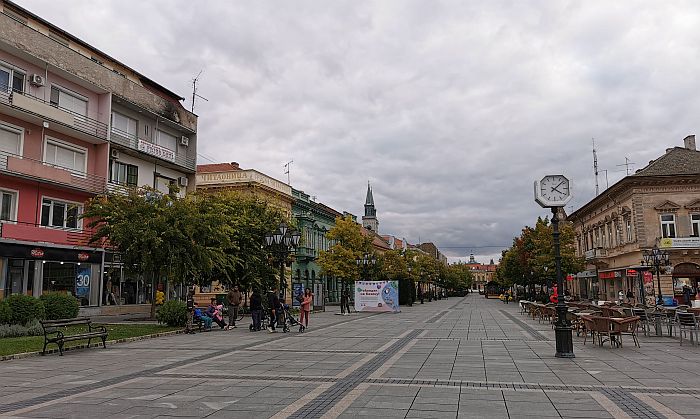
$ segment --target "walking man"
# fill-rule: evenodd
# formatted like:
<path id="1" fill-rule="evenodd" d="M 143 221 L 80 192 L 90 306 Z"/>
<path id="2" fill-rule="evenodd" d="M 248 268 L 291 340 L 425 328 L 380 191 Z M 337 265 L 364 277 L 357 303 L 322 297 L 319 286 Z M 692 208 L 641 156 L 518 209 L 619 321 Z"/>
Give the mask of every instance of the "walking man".
<path id="1" fill-rule="evenodd" d="M 277 287 L 275 289 L 269 292 L 267 298 L 268 296 L 268 300 L 269 314 L 270 320 L 268 328 L 268 332 L 272 333 L 276 332 L 275 327 L 276 322 L 277 324 L 277 316 L 281 313 L 278 313 L 278 307 L 280 304 Z"/>
<path id="2" fill-rule="evenodd" d="M 260 294 L 256 288 L 253 292 L 250 298 L 250 305 L 252 321 L 252 331 L 261 331 L 261 322 L 263 306 L 262 305 L 262 298 Z"/>
<path id="3" fill-rule="evenodd" d="M 236 328 L 236 322 L 239 312 L 239 308 L 243 298 L 243 296 L 236 284 L 227 294 L 227 298 L 229 306 L 229 325 L 227 329 Z"/>

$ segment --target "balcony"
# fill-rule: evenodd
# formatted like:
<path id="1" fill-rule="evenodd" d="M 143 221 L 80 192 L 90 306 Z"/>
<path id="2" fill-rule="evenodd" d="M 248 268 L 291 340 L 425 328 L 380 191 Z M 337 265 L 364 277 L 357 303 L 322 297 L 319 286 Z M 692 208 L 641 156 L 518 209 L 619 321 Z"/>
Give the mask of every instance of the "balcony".
<path id="1" fill-rule="evenodd" d="M 312 248 L 303 246 L 300 246 L 296 248 L 295 256 L 297 260 L 313 260 L 317 257 L 316 250 Z"/>
<path id="2" fill-rule="evenodd" d="M 184 155 L 178 154 L 171 150 L 157 145 L 151 142 L 119 130 L 112 127 L 110 138 L 111 142 L 136 151 L 149 155 L 185 168 L 195 172 L 196 168 L 196 158 L 190 157 Z"/>
<path id="3" fill-rule="evenodd" d="M 22 114 L 20 115 L 15 115 L 19 118 L 38 125 L 41 125 L 43 121 L 54 122 L 59 126 L 50 128 L 68 135 L 74 135 L 75 133 L 60 128 L 63 127 L 68 128 L 91 137 L 106 141 L 108 128 L 106 124 L 88 117 L 54 105 L 40 98 L 28 94 L 14 91 L 8 92 L 6 88 L 0 85 L 0 104 L 8 106 L 14 111 Z M 78 134 L 78 138 L 87 139 Z"/>
<path id="4" fill-rule="evenodd" d="M 592 260 L 595 259 L 605 257 L 607 256 L 607 250 L 602 248 L 595 248 L 597 249 L 592 249 L 585 252 L 584 255 L 586 261 Z"/>
<path id="5" fill-rule="evenodd" d="M 87 173 L 73 171 L 57 166 L 51 164 L 6 152 L 0 150 L 0 174 L 4 174 L 32 180 L 39 180 L 45 183 L 53 184 L 80 191 L 96 194 L 104 193 L 106 186 L 105 178 L 95 175 Z"/>
<path id="6" fill-rule="evenodd" d="M 93 242 L 89 241 L 96 231 L 88 228 L 82 229 L 67 229 L 47 227 L 32 223 L 8 221 L 0 222 L 0 238 L 26 242 L 49 243 L 84 247 L 101 248 L 105 248 L 105 240 L 103 239 Z"/>

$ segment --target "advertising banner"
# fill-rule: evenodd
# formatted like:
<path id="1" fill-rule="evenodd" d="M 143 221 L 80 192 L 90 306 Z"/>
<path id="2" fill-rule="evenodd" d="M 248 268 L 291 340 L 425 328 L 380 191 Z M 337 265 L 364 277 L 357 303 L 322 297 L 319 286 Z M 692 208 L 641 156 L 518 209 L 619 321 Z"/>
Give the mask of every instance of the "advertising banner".
<path id="1" fill-rule="evenodd" d="M 89 293 L 90 288 L 91 272 L 91 265 L 82 265 L 78 267 L 76 275 L 76 297 L 87 297 Z"/>
<path id="2" fill-rule="evenodd" d="M 399 288 L 398 281 L 355 281 L 355 310 L 358 312 L 400 312 L 399 303 Z"/>
<path id="3" fill-rule="evenodd" d="M 295 307 L 300 307 L 301 303 L 298 299 L 299 296 L 303 296 L 304 292 L 304 288 L 302 283 L 293 283 L 292 286 L 292 306 Z"/>

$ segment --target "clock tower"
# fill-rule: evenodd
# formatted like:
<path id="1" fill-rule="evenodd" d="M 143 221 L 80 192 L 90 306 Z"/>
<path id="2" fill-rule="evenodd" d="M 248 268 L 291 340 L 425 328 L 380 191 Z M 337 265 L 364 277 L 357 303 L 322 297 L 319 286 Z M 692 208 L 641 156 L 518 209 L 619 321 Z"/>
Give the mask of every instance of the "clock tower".
<path id="1" fill-rule="evenodd" d="M 368 181 L 368 186 L 366 198 L 366 201 L 364 205 L 365 210 L 364 215 L 362 218 L 362 222 L 364 227 L 376 233 L 378 233 L 379 222 L 376 216 L 376 209 L 375 209 L 372 190 L 370 185 Z"/>

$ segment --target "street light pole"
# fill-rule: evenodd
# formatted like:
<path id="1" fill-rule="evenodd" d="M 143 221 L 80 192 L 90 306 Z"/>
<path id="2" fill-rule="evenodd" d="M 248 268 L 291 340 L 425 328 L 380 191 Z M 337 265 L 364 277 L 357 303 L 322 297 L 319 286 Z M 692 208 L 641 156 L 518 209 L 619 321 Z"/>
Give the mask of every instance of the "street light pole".
<path id="1" fill-rule="evenodd" d="M 552 210 L 553 218 L 552 217 L 556 277 L 557 283 L 557 304 L 556 308 L 557 316 L 557 321 L 555 327 L 556 349 L 555 357 L 563 358 L 574 358 L 573 345 L 572 330 L 567 321 L 566 317 L 568 310 L 563 297 L 563 278 L 561 266 L 560 240 L 559 223 L 559 208 L 553 206 Z"/>
<path id="2" fill-rule="evenodd" d="M 657 291 L 658 289 L 657 305 L 663 305 L 663 299 L 660 281 L 660 267 L 669 265 L 669 256 L 668 252 L 659 249 L 655 244 L 652 249 L 644 251 L 643 258 L 643 264 L 654 267 L 656 271 L 657 279 Z"/>
<path id="3" fill-rule="evenodd" d="M 283 298 L 285 297 L 286 289 L 285 264 L 289 254 L 295 250 L 298 245 L 301 235 L 299 231 L 292 229 L 283 221 L 274 232 L 268 232 L 265 236 L 265 241 L 269 251 L 273 254 L 273 258 L 276 258 L 279 263 L 279 295 Z"/>

